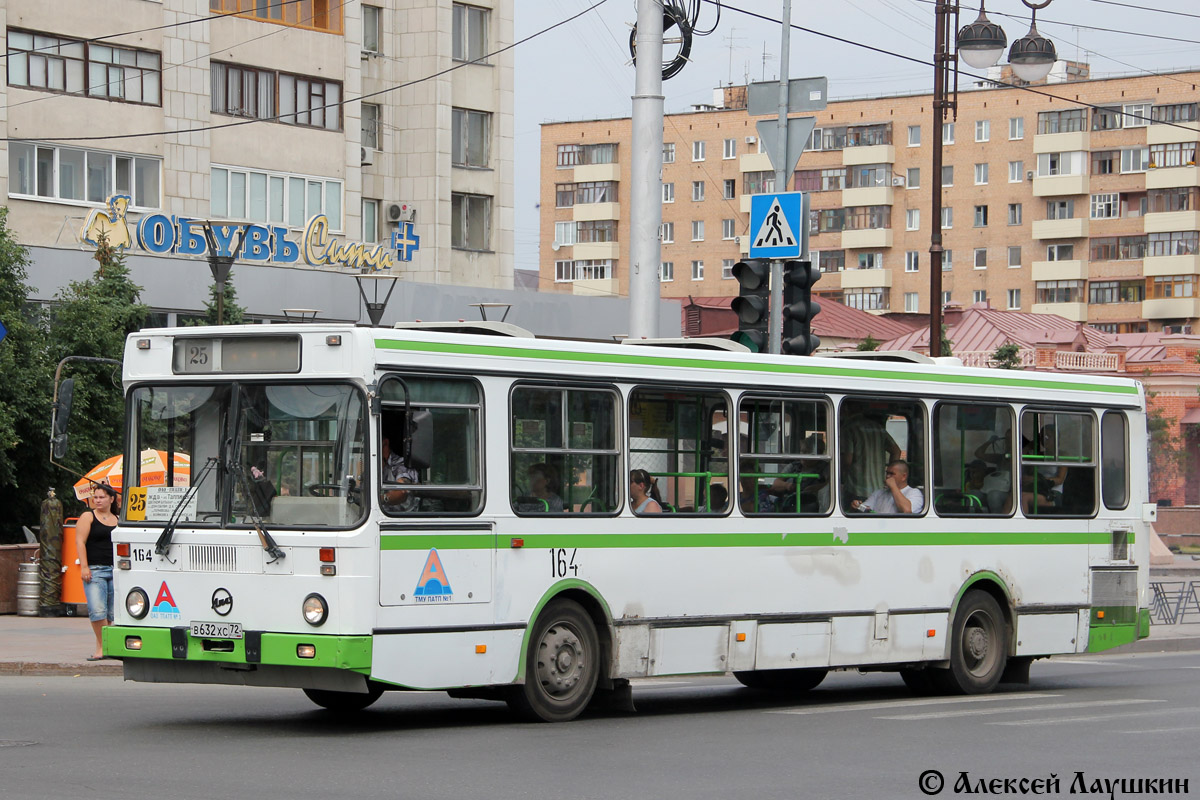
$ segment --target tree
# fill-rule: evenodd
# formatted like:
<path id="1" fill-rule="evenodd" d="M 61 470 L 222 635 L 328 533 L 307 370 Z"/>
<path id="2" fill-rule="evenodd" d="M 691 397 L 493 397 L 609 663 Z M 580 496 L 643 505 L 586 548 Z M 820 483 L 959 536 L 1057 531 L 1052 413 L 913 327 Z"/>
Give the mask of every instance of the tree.
<path id="1" fill-rule="evenodd" d="M 245 308 L 238 304 L 236 290 L 233 283 L 233 274 L 231 270 L 227 275 L 223 300 L 223 324 L 230 325 L 244 324 Z M 190 323 L 194 325 L 218 325 L 217 303 L 218 289 L 215 280 L 210 286 L 210 293 L 209 298 L 205 303 L 206 312 L 203 318 Z"/>
<path id="2" fill-rule="evenodd" d="M 940 335 L 941 345 L 941 356 L 952 356 L 952 343 L 948 337 L 947 326 L 943 324 L 941 327 Z"/>
<path id="3" fill-rule="evenodd" d="M 16 241 L 7 227 L 7 209 L 0 207 L 0 320 L 8 330 L 7 336 L 0 342 L 0 494 L 8 499 L 5 513 L 0 516 L 0 543 L 19 541 L 20 525 L 37 525 L 39 504 L 50 481 L 50 468 L 47 458 L 48 450 L 52 370 L 47 349 L 46 320 L 40 309 L 26 307 L 31 288 L 26 283 L 29 258 L 27 249 Z"/>
<path id="4" fill-rule="evenodd" d="M 1149 457 L 1148 461 L 1149 483 L 1151 500 L 1158 500 L 1159 496 L 1168 494 L 1175 487 L 1186 461 L 1185 437 L 1177 432 L 1177 418 L 1168 417 L 1158 405 L 1153 402 L 1158 393 L 1146 388 L 1147 406 L 1146 422 L 1149 441 Z M 1153 373 L 1148 369 L 1143 373 L 1147 378 Z"/>
<path id="5" fill-rule="evenodd" d="M 856 349 L 858 351 L 876 351 L 882 343 L 878 340 L 874 339 L 872 335 L 868 334 L 866 338 L 859 343 Z"/>
<path id="6" fill-rule="evenodd" d="M 1008 342 L 996 348 L 991 355 L 991 361 L 994 367 L 999 369 L 1018 370 L 1024 369 L 1021 365 L 1020 348 L 1016 343 Z"/>

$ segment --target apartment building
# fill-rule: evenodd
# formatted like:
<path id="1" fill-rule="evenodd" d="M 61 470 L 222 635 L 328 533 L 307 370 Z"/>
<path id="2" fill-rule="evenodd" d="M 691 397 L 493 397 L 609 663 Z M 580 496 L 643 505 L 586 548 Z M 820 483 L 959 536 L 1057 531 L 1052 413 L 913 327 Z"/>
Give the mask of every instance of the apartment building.
<path id="1" fill-rule="evenodd" d="M 511 52 L 489 55 L 513 41 L 513 0 L 372 0 L 358 4 L 326 0 L 111 0 L 64 3 L 10 0 L 0 6 L 8 44 L 7 78 L 0 92 L 6 141 L 0 166 L 11 228 L 33 250 L 31 275 L 40 299 L 51 300 L 58 288 L 92 273 L 89 223 L 97 219 L 124 243 L 129 264 L 160 324 L 175 323 L 202 309 L 211 278 L 200 228 L 187 220 L 233 221 L 254 227 L 233 271 L 240 300 L 254 317 L 277 318 L 286 306 L 311 308 L 324 318 L 357 320 L 360 298 L 346 272 L 383 272 L 413 283 L 512 289 L 513 65 Z M 323 244 L 312 258 L 306 246 L 319 216 Z M 399 231 L 407 241 L 404 259 L 392 235 Z"/>
<path id="2" fill-rule="evenodd" d="M 661 289 L 663 297 L 735 296 L 731 265 L 748 253 L 750 196 L 778 189 L 811 192 L 810 249 L 825 274 L 814 289 L 851 307 L 875 312 L 929 313 L 930 225 L 940 225 L 943 236 L 942 303 L 965 307 L 987 300 L 994 308 L 1052 313 L 1114 333 L 1147 331 L 1188 332 L 1200 319 L 1200 177 L 1195 158 L 1200 132 L 1196 87 L 1200 72 L 1088 80 L 1086 65 L 1058 63 L 1058 82 L 1022 89 L 993 84 L 959 92 L 957 117 L 944 123 L 943 174 L 931 176 L 933 118 L 930 94 L 833 101 L 817 117 L 812 139 L 787 187 L 776 187 L 774 171 L 756 137 L 755 122 L 745 111 L 745 86 L 718 90 L 715 105 L 665 117 L 664 127 L 663 207 Z M 544 286 L 578 294 L 628 292 L 622 254 L 628 247 L 629 119 L 549 123 L 542 128 L 540 268 Z M 941 219 L 929 219 L 934 187 L 943 192 Z"/>

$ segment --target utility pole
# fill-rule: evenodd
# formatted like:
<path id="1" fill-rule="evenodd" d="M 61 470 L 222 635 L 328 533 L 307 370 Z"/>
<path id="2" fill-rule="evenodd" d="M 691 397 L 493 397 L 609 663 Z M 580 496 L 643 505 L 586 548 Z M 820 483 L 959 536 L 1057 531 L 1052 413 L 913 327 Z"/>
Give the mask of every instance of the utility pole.
<path id="1" fill-rule="evenodd" d="M 777 141 L 783 143 L 781 152 L 786 153 L 788 137 L 790 36 L 790 22 L 791 0 L 784 0 L 781 24 L 781 43 Z M 769 353 L 780 354 L 782 349 L 783 267 L 783 262 L 775 258 L 771 263 L 771 291 L 769 335 Z M 776 164 L 775 189 L 777 193 L 787 191 L 788 158 L 780 158 Z"/>
<path id="2" fill-rule="evenodd" d="M 663 5 L 655 0 L 637 0 L 635 93 L 632 100 L 631 209 L 630 275 L 629 279 L 630 309 L 629 337 L 649 338 L 658 336 L 659 320 L 661 253 L 660 231 L 662 218 L 662 160 L 664 112 L 664 97 L 662 93 Z"/>

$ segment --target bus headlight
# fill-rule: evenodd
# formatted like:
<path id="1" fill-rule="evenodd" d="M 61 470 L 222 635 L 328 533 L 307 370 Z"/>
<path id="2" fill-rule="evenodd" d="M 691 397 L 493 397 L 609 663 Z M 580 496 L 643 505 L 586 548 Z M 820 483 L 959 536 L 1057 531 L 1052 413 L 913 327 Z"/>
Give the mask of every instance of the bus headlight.
<path id="1" fill-rule="evenodd" d="M 148 596 L 144 590 L 139 587 L 134 587 L 127 595 L 125 603 L 127 611 L 133 618 L 139 620 L 145 617 L 149 609 L 149 603 Z"/>
<path id="2" fill-rule="evenodd" d="M 302 612 L 305 619 L 308 623 L 314 626 L 319 626 L 324 623 L 328 615 L 328 609 L 326 601 L 320 594 L 312 593 L 305 598 L 302 608 Z"/>

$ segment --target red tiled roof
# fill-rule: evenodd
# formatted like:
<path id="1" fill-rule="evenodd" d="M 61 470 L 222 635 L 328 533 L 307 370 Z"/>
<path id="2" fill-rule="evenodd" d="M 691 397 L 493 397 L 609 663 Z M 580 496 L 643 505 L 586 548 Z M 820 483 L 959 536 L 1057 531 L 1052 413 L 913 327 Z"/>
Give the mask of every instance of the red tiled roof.
<path id="1" fill-rule="evenodd" d="M 955 352 L 989 352 L 1009 342 L 1028 348 L 1040 344 L 1082 344 L 1086 351 L 1103 351 L 1114 342 L 1114 336 L 1055 315 L 995 310 L 979 304 L 963 311 L 955 324 L 947 324 L 947 335 Z M 895 350 L 923 350 L 928 348 L 929 328 L 923 327 L 906 335 L 884 343 L 880 349 Z"/>
<path id="2" fill-rule="evenodd" d="M 832 299 L 818 298 L 821 310 L 813 320 L 813 332 L 820 337 L 864 340 L 869 336 L 881 341 L 904 335 L 911 330 L 911 326 L 846 306 Z M 711 309 L 728 309 L 733 297 L 693 297 L 684 303 L 684 314 L 690 305 Z M 737 330 L 736 325 L 726 330 L 704 332 L 706 336 L 717 336 L 731 334 Z"/>

